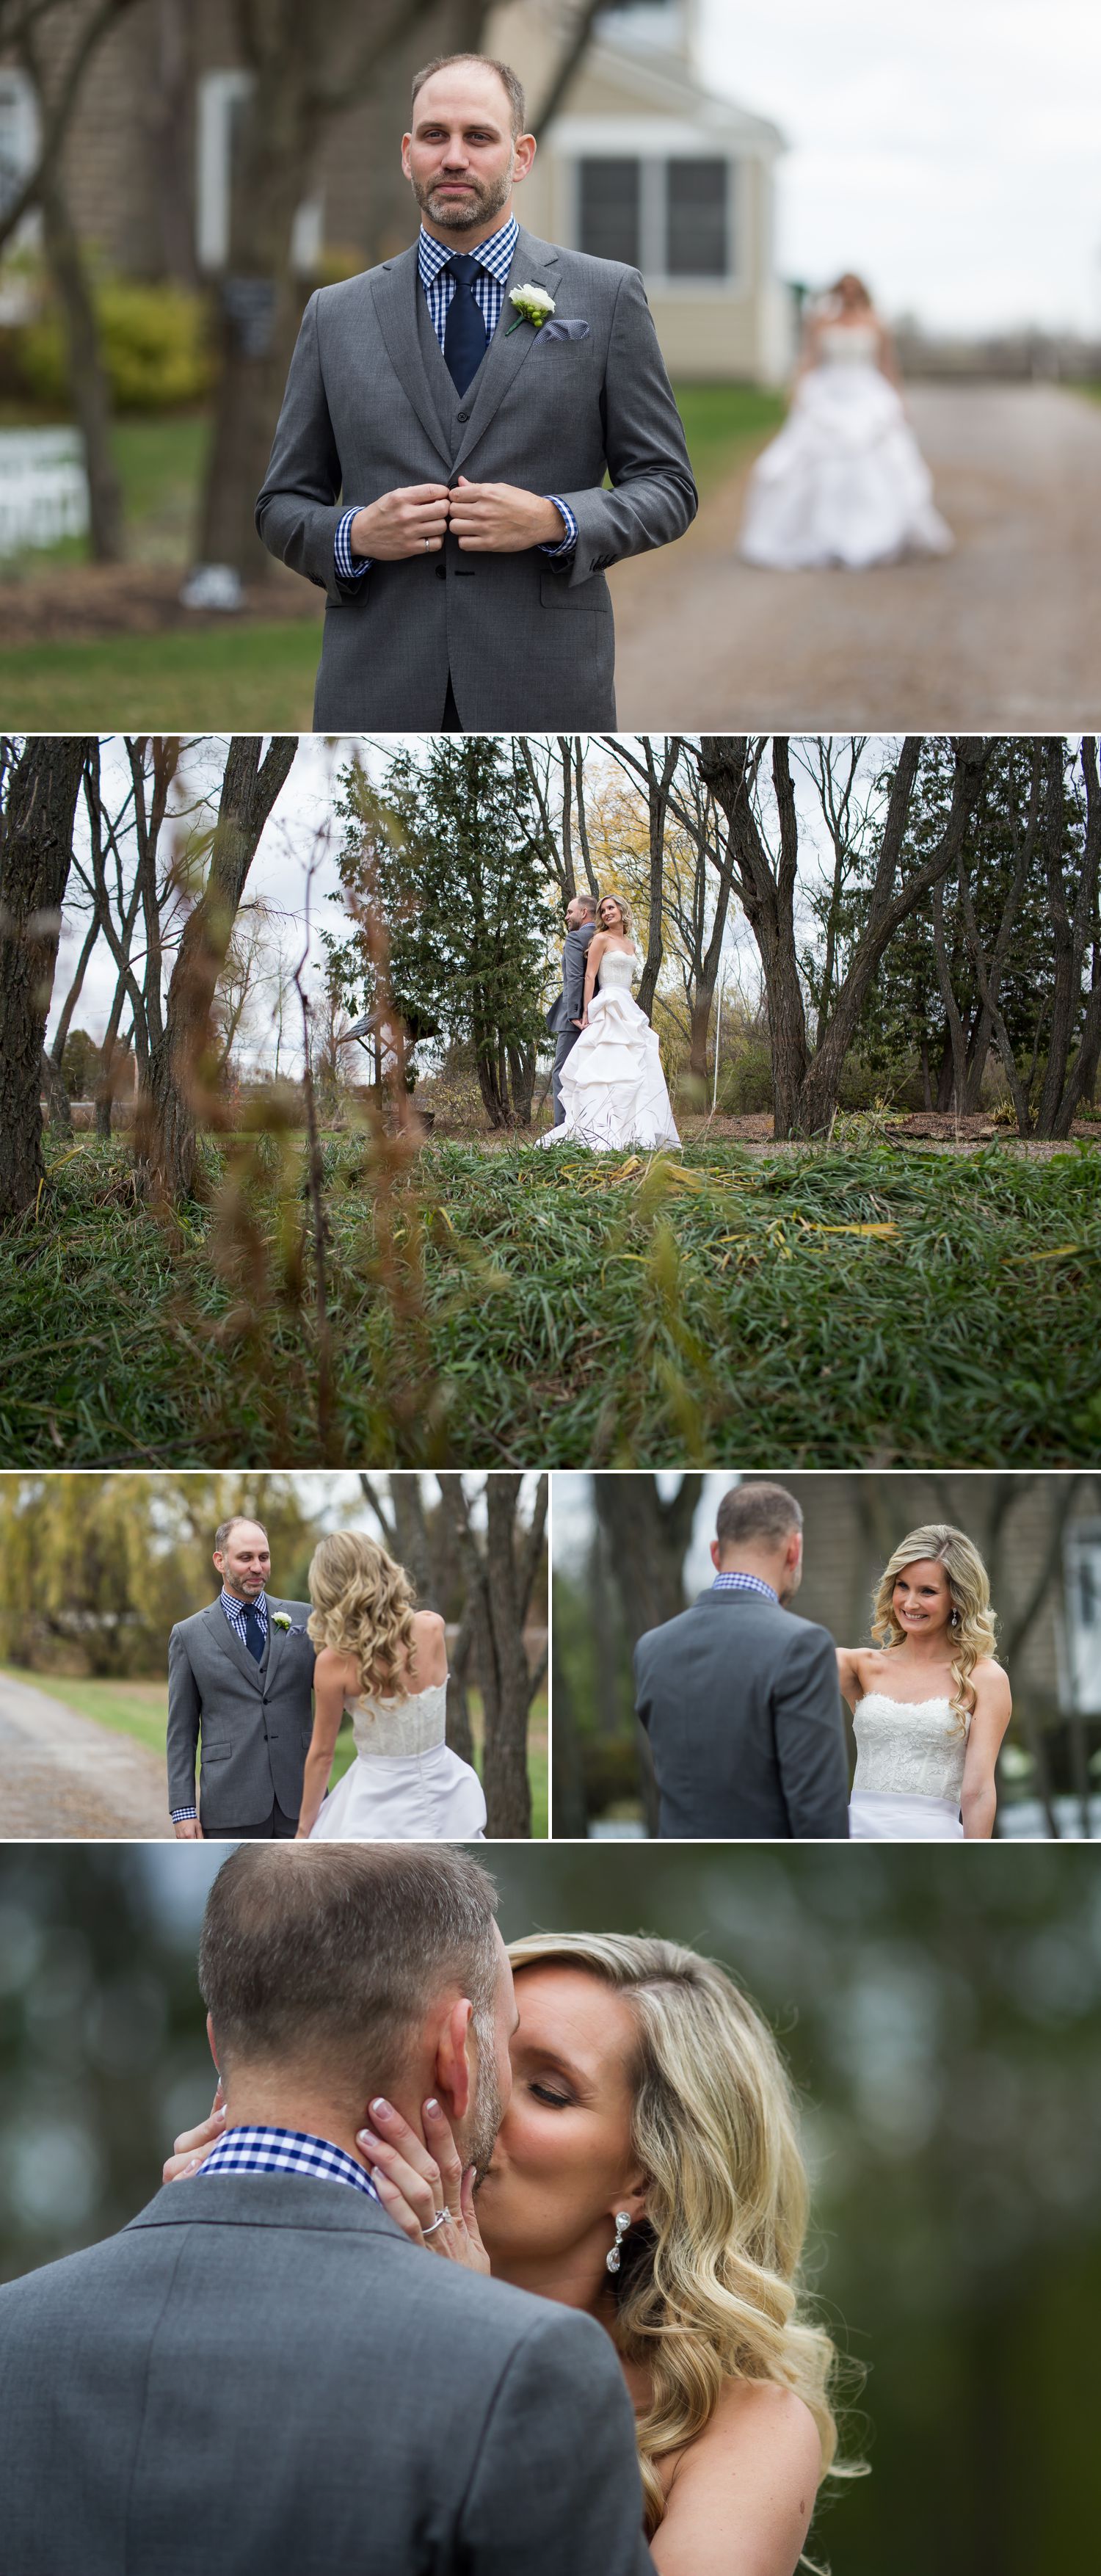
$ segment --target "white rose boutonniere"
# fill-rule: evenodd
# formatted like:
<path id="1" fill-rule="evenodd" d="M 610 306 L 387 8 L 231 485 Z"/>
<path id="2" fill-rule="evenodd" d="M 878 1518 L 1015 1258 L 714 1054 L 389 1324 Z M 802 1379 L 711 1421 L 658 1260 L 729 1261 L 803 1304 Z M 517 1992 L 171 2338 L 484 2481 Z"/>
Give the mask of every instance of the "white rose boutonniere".
<path id="1" fill-rule="evenodd" d="M 537 332 L 555 312 L 555 301 L 544 290 L 530 283 L 510 290 L 509 301 L 516 308 L 517 318 L 509 327 L 504 336 L 510 336 L 526 319 Z"/>
<path id="2" fill-rule="evenodd" d="M 282 1612 L 272 1613 L 272 1622 L 273 1626 L 283 1631 L 289 1631 L 292 1626 L 290 1615 Z"/>

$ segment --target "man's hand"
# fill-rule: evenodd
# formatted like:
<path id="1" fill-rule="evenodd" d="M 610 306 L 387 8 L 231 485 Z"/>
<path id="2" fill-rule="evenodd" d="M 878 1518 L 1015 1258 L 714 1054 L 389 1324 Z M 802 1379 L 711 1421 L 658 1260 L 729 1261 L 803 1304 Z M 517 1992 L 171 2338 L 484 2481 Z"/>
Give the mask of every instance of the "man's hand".
<path id="1" fill-rule="evenodd" d="M 199 1840 L 203 1839 L 201 1826 L 197 1818 L 178 1819 L 174 1824 L 174 1831 L 176 1839 L 194 1839 Z"/>
<path id="2" fill-rule="evenodd" d="M 357 511 L 349 530 L 352 555 L 382 560 L 400 560 L 420 553 L 440 551 L 448 523 L 449 490 L 445 484 L 427 484 L 395 489 L 368 506 Z"/>
<path id="3" fill-rule="evenodd" d="M 568 530 L 554 502 L 509 484 L 473 484 L 461 475 L 450 497 L 449 527 L 463 551 L 513 552 L 564 541 Z"/>

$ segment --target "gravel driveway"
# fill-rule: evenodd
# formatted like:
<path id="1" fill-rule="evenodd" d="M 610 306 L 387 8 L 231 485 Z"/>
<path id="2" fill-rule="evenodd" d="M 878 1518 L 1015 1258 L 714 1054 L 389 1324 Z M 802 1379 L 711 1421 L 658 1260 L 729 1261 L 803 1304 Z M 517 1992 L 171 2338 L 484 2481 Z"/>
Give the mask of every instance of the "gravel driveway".
<path id="1" fill-rule="evenodd" d="M 617 619 L 619 723 L 624 730 L 847 731 L 852 730 L 986 732 L 1095 730 L 1101 722 L 1101 403 L 1050 385 L 913 386 L 907 395 L 913 423 L 934 475 L 936 498 L 957 539 L 952 557 L 864 571 L 775 573 L 739 564 L 735 551 L 748 470 L 712 497 L 681 544 L 623 565 L 612 577 Z"/>
<path id="2" fill-rule="evenodd" d="M 30 1684 L 0 1674 L 0 1839 L 142 1839 L 171 1837 L 164 1766 L 155 1754 L 124 1734 L 101 1727 Z"/>

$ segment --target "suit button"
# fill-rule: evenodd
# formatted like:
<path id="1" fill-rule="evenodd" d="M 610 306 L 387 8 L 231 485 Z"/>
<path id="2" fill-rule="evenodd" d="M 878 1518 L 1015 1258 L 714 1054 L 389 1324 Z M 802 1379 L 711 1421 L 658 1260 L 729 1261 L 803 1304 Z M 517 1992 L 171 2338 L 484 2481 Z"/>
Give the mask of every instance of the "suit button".
<path id="1" fill-rule="evenodd" d="M 438 580 L 442 580 L 446 579 L 446 567 L 442 564 L 438 564 L 435 568 L 435 575 Z"/>
<path id="2" fill-rule="evenodd" d="M 468 422 L 470 417 L 470 410 L 464 409 L 458 412 L 456 416 L 459 423 L 464 424 Z"/>

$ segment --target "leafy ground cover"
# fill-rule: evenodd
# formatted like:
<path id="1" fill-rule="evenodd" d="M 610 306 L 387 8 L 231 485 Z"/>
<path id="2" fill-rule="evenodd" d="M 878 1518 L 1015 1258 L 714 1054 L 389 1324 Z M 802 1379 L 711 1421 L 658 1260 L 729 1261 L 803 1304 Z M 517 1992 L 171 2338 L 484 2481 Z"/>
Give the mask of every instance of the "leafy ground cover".
<path id="1" fill-rule="evenodd" d="M 1095 1460 L 1101 1443 L 1101 1164 L 1085 1142 L 1040 1162 L 1002 1143 L 955 1156 L 883 1140 L 754 1156 L 735 1145 L 690 1145 L 679 1159 L 430 1145 L 395 1184 L 366 1140 L 343 1136 L 325 1144 L 332 1386 L 320 1405 L 317 1320 L 301 1264 L 301 1149 L 205 1148 L 210 1202 L 162 1220 L 137 1197 L 125 1147 L 89 1141 L 59 1157 L 35 1218 L 0 1237 L 0 1452 L 9 1466 L 388 1464 L 813 1467 L 1058 1465 Z"/>

